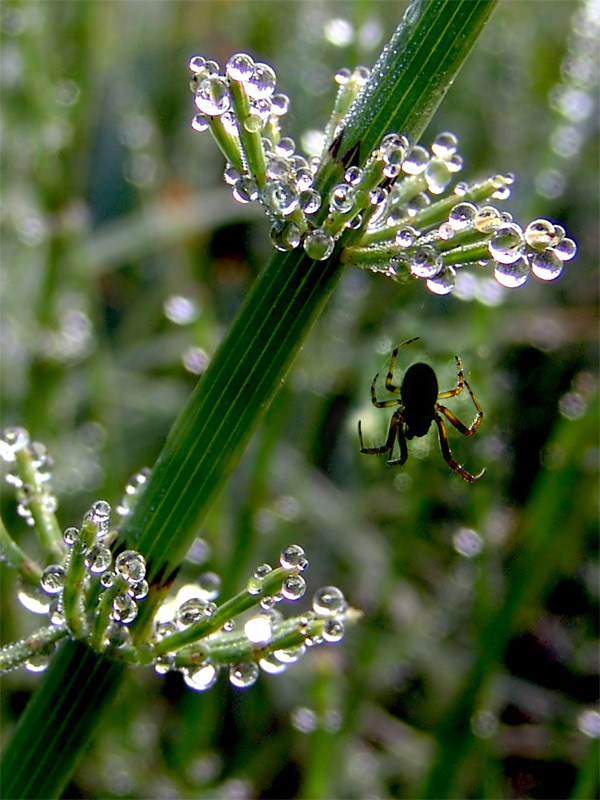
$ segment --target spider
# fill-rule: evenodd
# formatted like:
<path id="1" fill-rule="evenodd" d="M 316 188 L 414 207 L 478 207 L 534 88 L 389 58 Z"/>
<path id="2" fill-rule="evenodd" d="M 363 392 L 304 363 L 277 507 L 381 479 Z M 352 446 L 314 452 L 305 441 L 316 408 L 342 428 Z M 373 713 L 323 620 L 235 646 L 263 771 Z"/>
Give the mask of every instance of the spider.
<path id="1" fill-rule="evenodd" d="M 443 392 L 438 392 L 438 382 L 434 370 L 426 363 L 413 363 L 405 372 L 399 387 L 392 384 L 398 351 L 420 337 L 415 337 L 398 346 L 393 350 L 385 383 L 386 389 L 401 396 L 397 398 L 381 401 L 376 398 L 375 385 L 379 372 L 371 383 L 371 395 L 373 404 L 379 408 L 399 406 L 392 416 L 386 442 L 382 446 L 369 448 L 364 446 L 360 421 L 359 434 L 362 454 L 390 453 L 388 465 L 403 465 L 408 457 L 407 440 L 426 435 L 433 421 L 437 425 L 442 456 L 451 468 L 469 482 L 479 481 L 485 472 L 485 467 L 478 475 L 472 475 L 453 459 L 448 440 L 446 428 L 442 415 L 464 436 L 470 436 L 475 433 L 483 417 L 483 412 L 464 376 L 460 358 L 455 356 L 458 372 L 458 380 L 456 388 Z M 467 389 L 477 410 L 477 415 L 469 427 L 465 426 L 451 411 L 436 401 L 456 396 L 463 390 L 464 385 Z M 397 437 L 400 454 L 396 460 L 390 457 Z"/>

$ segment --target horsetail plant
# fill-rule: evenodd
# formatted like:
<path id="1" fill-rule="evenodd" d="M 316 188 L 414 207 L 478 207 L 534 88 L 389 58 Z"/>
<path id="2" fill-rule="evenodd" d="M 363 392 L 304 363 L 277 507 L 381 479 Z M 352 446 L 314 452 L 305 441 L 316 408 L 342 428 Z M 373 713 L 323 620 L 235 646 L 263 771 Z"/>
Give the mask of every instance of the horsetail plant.
<path id="1" fill-rule="evenodd" d="M 317 152 L 301 155 L 280 127 L 290 99 L 277 92 L 274 70 L 244 54 L 233 55 L 222 74 L 218 64 L 195 55 L 189 63 L 197 113 L 191 124 L 196 131 L 210 130 L 226 159 L 225 178 L 238 202 L 259 201 L 272 219 L 271 240 L 276 251 L 175 424 L 152 471 L 139 472 L 127 489 L 120 525 L 111 526 L 111 507 L 104 499 L 94 502 L 78 527 L 61 531 L 55 516 L 56 508 L 27 433 L 15 427 L 3 433 L 3 454 L 25 518 L 35 527 L 40 541 L 41 561 L 30 558 L 2 527 L 2 557 L 20 572 L 23 600 L 49 616 L 49 623 L 28 639 L 9 646 L 1 653 L 2 668 L 48 669 L 3 755 L 3 794 L 12 797 L 57 797 L 94 729 L 100 709 L 110 701 L 128 664 L 151 665 L 160 673 L 178 670 L 190 688 L 201 691 L 211 687 L 223 669 L 235 687 L 254 684 L 259 672 L 281 672 L 311 645 L 341 640 L 345 625 L 358 617 L 335 586 L 316 591 L 310 611 L 283 621 L 276 605 L 304 595 L 307 560 L 300 545 L 290 545 L 280 553 L 278 568 L 260 564 L 242 591 L 218 605 L 218 578 L 205 576 L 172 600 L 168 592 L 216 495 L 232 471 L 304 339 L 347 266 L 364 268 L 398 280 L 423 280 L 435 294 L 446 294 L 460 281 L 465 265 L 491 269 L 503 286 L 520 286 L 531 273 L 545 280 L 556 278 L 576 249 L 561 227 L 540 219 L 522 227 L 490 203 L 508 196 L 513 177 L 495 175 L 479 183 L 452 183 L 462 165 L 453 133 L 441 133 L 428 150 L 417 143 L 493 10 L 496 0 L 415 0 L 372 71 L 363 67 L 337 72 L 338 98 Z"/>

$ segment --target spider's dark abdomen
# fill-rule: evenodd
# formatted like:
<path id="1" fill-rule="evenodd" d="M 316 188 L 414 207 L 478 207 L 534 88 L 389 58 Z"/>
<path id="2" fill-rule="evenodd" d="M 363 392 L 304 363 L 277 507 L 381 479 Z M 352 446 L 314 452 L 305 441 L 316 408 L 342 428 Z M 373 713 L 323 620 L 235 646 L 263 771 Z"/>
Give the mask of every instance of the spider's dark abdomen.
<path id="1" fill-rule="evenodd" d="M 438 393 L 438 383 L 434 370 L 428 365 L 424 363 L 415 363 L 406 370 L 401 385 L 401 395 L 403 407 L 403 419 L 406 426 L 406 438 L 420 437 L 425 435 L 429 429 L 434 417 Z"/>

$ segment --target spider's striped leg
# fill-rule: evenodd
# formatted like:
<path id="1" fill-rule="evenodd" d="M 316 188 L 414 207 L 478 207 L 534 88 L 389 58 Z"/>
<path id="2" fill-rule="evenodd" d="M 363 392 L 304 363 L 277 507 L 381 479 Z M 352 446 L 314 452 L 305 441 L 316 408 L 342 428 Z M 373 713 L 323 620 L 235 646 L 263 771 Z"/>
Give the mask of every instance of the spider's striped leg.
<path id="1" fill-rule="evenodd" d="M 360 420 L 359 423 L 359 435 L 361 447 L 360 452 L 364 454 L 374 454 L 390 452 L 393 448 L 394 443 L 401 415 L 401 409 L 399 409 L 392 415 L 387 439 L 384 445 L 377 447 L 368 448 L 364 446 Z"/>
<path id="2" fill-rule="evenodd" d="M 377 400 L 375 386 L 379 373 L 377 373 L 374 378 L 371 385 L 371 397 L 373 405 L 379 408 L 389 407 L 393 406 L 400 405 L 401 401 L 399 398 L 396 398 L 385 401 L 381 401 Z M 392 391 L 400 392 L 400 389 L 392 389 Z"/>
<path id="3" fill-rule="evenodd" d="M 458 370 L 458 379 L 456 388 L 438 394 L 438 399 L 444 399 L 458 395 L 463 389 L 463 385 L 465 384 L 462 362 L 458 356 L 455 356 L 455 358 Z"/>
<path id="4" fill-rule="evenodd" d="M 406 437 L 404 432 L 402 420 L 401 419 L 397 427 L 397 437 L 400 450 L 400 456 L 396 459 L 388 459 L 387 464 L 391 466 L 398 465 L 403 465 L 407 461 L 408 455 Z"/>
<path id="5" fill-rule="evenodd" d="M 467 427 L 458 419 L 454 413 L 444 406 L 440 404 L 436 404 L 436 409 L 441 412 L 456 429 L 464 436 L 470 436 L 475 433 L 483 417 L 483 411 L 473 394 L 470 386 L 466 380 L 464 380 L 464 384 L 467 388 L 477 410 L 477 413 L 471 425 Z"/>
<path id="6" fill-rule="evenodd" d="M 389 370 L 386 378 L 385 385 L 388 390 L 396 393 L 400 392 L 400 387 L 395 386 L 392 382 L 395 369 L 396 358 L 400 349 L 413 342 L 418 340 L 420 337 L 415 337 L 410 339 L 394 348 L 390 361 Z"/>
<path id="7" fill-rule="evenodd" d="M 472 483 L 478 481 L 485 473 L 485 467 L 478 475 L 473 475 L 467 471 L 453 459 L 448 440 L 446 429 L 443 421 L 439 414 L 435 414 L 434 420 L 438 428 L 440 445 L 443 457 L 449 466 L 466 480 Z M 439 410 L 447 416 L 446 412 L 451 413 L 442 406 L 438 406 Z M 459 421 L 452 415 L 457 423 Z M 453 421 L 448 417 L 451 422 Z"/>

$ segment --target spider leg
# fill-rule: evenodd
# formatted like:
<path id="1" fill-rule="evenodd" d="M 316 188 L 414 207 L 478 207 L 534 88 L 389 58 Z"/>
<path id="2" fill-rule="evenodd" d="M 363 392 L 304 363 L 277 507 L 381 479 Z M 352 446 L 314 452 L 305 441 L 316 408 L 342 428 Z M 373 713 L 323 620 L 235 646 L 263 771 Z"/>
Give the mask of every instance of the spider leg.
<path id="1" fill-rule="evenodd" d="M 397 437 L 400 450 L 400 456 L 396 459 L 390 459 L 386 462 L 389 466 L 402 465 L 407 461 L 408 454 L 406 438 L 401 419 L 400 422 L 397 426 Z"/>
<path id="2" fill-rule="evenodd" d="M 435 414 L 434 420 L 438 428 L 440 445 L 442 455 L 449 467 L 459 474 L 466 480 L 472 483 L 481 479 L 485 472 L 485 467 L 478 475 L 473 475 L 465 470 L 462 466 L 457 463 L 452 456 L 448 440 L 446 429 L 443 421 L 439 414 Z M 444 409 L 440 405 L 439 410 Z"/>
<path id="3" fill-rule="evenodd" d="M 448 420 L 462 435 L 467 436 L 473 435 L 476 431 L 483 417 L 483 411 L 477 401 L 467 381 L 464 379 L 464 384 L 467 388 L 475 405 L 477 412 L 475 418 L 469 427 L 465 426 L 451 411 L 441 404 L 436 404 L 436 409 L 442 413 Z"/>
<path id="4" fill-rule="evenodd" d="M 385 401 L 381 401 L 377 400 L 375 386 L 379 373 L 377 373 L 374 378 L 371 385 L 371 397 L 373 405 L 379 408 L 389 407 L 401 404 L 401 399 L 392 399 Z M 391 391 L 395 391 L 399 392 L 401 390 L 399 388 L 396 390 L 392 389 Z"/>
<path id="5" fill-rule="evenodd" d="M 386 378 L 385 385 L 389 391 L 400 392 L 400 387 L 395 386 L 392 382 L 395 369 L 395 364 L 398 353 L 405 346 L 419 339 L 419 337 L 415 337 L 410 339 L 394 348 L 390 361 L 389 370 Z"/>
<path id="6" fill-rule="evenodd" d="M 446 391 L 438 394 L 438 399 L 446 399 L 457 395 L 461 392 L 463 388 L 463 384 L 465 383 L 462 363 L 459 357 L 455 356 L 456 361 L 458 370 L 458 378 L 457 387 L 451 390 Z"/>
<path id="7" fill-rule="evenodd" d="M 364 445 L 361 428 L 361 424 L 359 420 L 359 435 L 361 447 L 360 452 L 364 454 L 374 454 L 390 452 L 392 450 L 399 424 L 400 416 L 400 408 L 392 415 L 386 443 L 378 447 L 367 448 Z"/>

